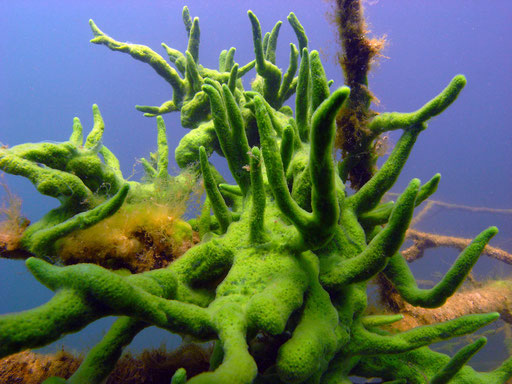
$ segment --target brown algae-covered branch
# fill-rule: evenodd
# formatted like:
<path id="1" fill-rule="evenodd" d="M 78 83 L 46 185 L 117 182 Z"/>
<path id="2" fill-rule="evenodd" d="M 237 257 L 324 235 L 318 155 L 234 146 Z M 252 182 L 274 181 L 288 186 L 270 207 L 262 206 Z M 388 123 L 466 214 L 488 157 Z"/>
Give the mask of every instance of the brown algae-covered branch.
<path id="1" fill-rule="evenodd" d="M 342 151 L 342 156 L 345 160 L 344 165 L 345 177 L 350 180 L 354 189 L 358 189 L 368 181 L 376 170 L 376 154 L 371 142 L 376 138 L 366 125 L 375 114 L 370 108 L 371 101 L 375 98 L 368 89 L 368 75 L 372 61 L 379 56 L 385 45 L 385 38 L 373 39 L 368 36 L 369 32 L 363 14 L 363 8 L 360 0 L 335 0 L 335 23 L 338 30 L 340 49 L 339 61 L 343 71 L 345 82 L 351 89 L 351 93 L 347 103 L 340 111 L 337 117 L 337 126 L 336 147 Z"/>
<path id="2" fill-rule="evenodd" d="M 508 323 L 512 323 L 512 303 L 510 299 L 512 296 L 512 282 L 509 278 L 508 280 L 492 281 L 473 288 L 466 288 L 450 297 L 442 307 L 438 308 L 425 308 L 414 306 L 400 299 L 396 291 L 388 292 L 385 301 L 392 304 L 393 312 L 402 314 L 405 317 L 400 322 L 394 323 L 391 327 L 402 331 L 423 325 L 436 323 L 442 321 L 446 321 L 469 314 L 478 313 L 499 312 L 502 320 Z"/>

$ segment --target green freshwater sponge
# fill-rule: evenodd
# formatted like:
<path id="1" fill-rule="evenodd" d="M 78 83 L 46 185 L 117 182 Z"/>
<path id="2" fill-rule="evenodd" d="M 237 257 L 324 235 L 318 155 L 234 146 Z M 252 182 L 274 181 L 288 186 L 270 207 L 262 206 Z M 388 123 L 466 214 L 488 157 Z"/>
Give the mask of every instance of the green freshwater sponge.
<path id="1" fill-rule="evenodd" d="M 201 216 L 192 222 L 202 240 L 166 268 L 124 276 L 92 264 L 57 267 L 35 257 L 27 260 L 28 268 L 41 283 L 56 292 L 48 303 L 32 310 L 0 316 L 0 356 L 6 356 L 27 348 L 41 347 L 100 318 L 113 315 L 120 316 L 98 345 L 92 348 L 71 379 L 49 379 L 47 383 L 101 383 L 106 378 L 127 344 L 144 328 L 151 325 L 200 340 L 215 340 L 210 370 L 188 379 L 185 370 L 177 370 L 172 383 L 293 383 L 348 384 L 351 376 L 378 377 L 393 383 L 504 383 L 512 374 L 512 357 L 492 372 L 480 373 L 465 364 L 486 342 L 483 338 L 457 352 L 452 358 L 428 349 L 429 344 L 472 333 L 499 318 L 497 313 L 469 315 L 445 322 L 390 335 L 380 327 L 401 320 L 401 316 L 367 315 L 367 283 L 380 272 L 384 273 L 406 302 L 425 307 L 438 307 L 458 289 L 497 228 L 490 227 L 477 236 L 433 289 L 419 289 L 399 251 L 414 210 L 438 188 L 439 174 L 424 184 L 414 178 L 395 202 L 380 204 L 381 199 L 397 179 L 419 134 L 426 129 L 428 120 L 445 110 L 455 99 L 467 81 L 458 74 L 440 94 L 414 113 L 385 113 L 374 118 L 369 126 L 379 132 L 402 129 L 402 136 L 382 168 L 357 192 L 348 196 L 333 154 L 336 115 L 351 91 L 345 86 L 331 92 L 317 51 L 309 51 L 304 39 L 300 40 L 301 62 L 296 80 L 276 69 L 274 48 L 280 24 L 264 39 L 256 16 L 250 12 L 258 78 L 250 93 L 212 77 L 205 77 L 194 92 L 203 92 L 209 103 L 210 123 L 220 152 L 225 156 L 236 185 L 220 184 L 207 156 L 213 149 L 200 140 L 196 152 L 207 196 Z M 281 85 L 290 82 L 296 91 L 295 113 L 283 113 Z M 175 52 L 170 60 L 183 69 L 197 56 L 191 43 L 184 59 Z M 184 104 L 187 97 L 179 95 L 175 92 L 172 110 Z M 107 38 L 95 30 L 95 43 Z M 256 146 L 249 138 L 256 126 Z"/>

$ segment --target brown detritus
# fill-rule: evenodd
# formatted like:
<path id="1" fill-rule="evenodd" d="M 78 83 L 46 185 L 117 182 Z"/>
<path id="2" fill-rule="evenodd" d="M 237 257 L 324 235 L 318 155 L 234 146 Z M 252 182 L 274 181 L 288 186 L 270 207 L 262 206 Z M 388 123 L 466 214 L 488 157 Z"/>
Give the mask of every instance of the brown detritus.
<path id="1" fill-rule="evenodd" d="M 182 367 L 186 369 L 188 377 L 192 377 L 200 373 L 208 370 L 212 349 L 210 345 L 205 347 L 195 344 L 184 344 L 172 352 L 168 352 L 165 347 L 153 350 L 146 350 L 135 356 L 129 353 L 125 354 L 118 362 L 115 368 L 108 378 L 105 384 L 152 384 L 169 383 L 176 370 Z M 68 378 L 77 370 L 83 358 L 62 350 L 55 354 L 45 355 L 28 351 L 24 351 L 0 360 L 0 383 L 33 384 L 39 384 L 44 380 L 53 376 Z"/>
<path id="2" fill-rule="evenodd" d="M 70 353 L 63 350 L 51 355 L 45 355 L 39 354 L 29 351 L 24 351 L 4 358 L 0 360 L 0 383 L 26 384 L 39 384 L 49 377 L 56 376 L 68 379 L 78 368 L 82 361 L 82 357 L 76 357 Z"/>
<path id="3" fill-rule="evenodd" d="M 406 233 L 406 238 L 412 240 L 413 244 L 402 252 L 403 256 L 409 263 L 423 257 L 425 249 L 433 248 L 446 247 L 455 248 L 461 251 L 471 243 L 472 239 L 428 233 L 419 231 L 410 228 Z M 502 249 L 488 245 L 486 245 L 482 253 L 483 254 L 508 264 L 512 265 L 512 254 L 509 253 Z"/>
<path id="4" fill-rule="evenodd" d="M 412 306 L 403 300 L 389 282 L 382 282 L 385 278 L 381 273 L 379 284 L 382 286 L 391 286 L 381 298 L 386 307 L 394 313 L 399 313 L 404 315 L 404 319 L 391 325 L 391 329 L 403 331 L 419 326 L 439 323 L 454 319 L 461 316 L 471 314 L 495 312 L 499 312 L 502 320 L 509 324 L 512 324 L 512 280 L 493 281 L 483 284 L 479 287 L 466 289 L 456 293 L 448 299 L 442 307 L 430 309 Z"/>
<path id="5" fill-rule="evenodd" d="M 137 384 L 141 383 L 150 384 L 170 383 L 172 377 L 178 368 L 184 368 L 187 372 L 187 377 L 190 378 L 202 372 L 208 371 L 209 367 L 209 361 L 212 351 L 211 345 L 204 347 L 194 344 L 184 344 L 176 350 L 171 352 L 167 352 L 165 346 L 155 350 L 143 351 L 140 355 L 134 356 L 128 353 L 121 358 L 107 380 L 105 384 Z"/>
<path id="6" fill-rule="evenodd" d="M 5 194 L 0 207 L 0 256 L 8 258 L 21 258 L 23 259 L 29 257 L 29 254 L 20 249 L 20 242 L 24 231 L 31 222 L 23 216 L 21 212 L 21 199 L 10 191 L 6 183 L 0 181 L 0 185 L 4 190 Z"/>
<path id="7" fill-rule="evenodd" d="M 357 190 L 369 180 L 376 170 L 377 156 L 373 143 L 377 138 L 368 128 L 368 121 L 377 114 L 370 109 L 371 102 L 377 100 L 368 88 L 368 73 L 372 64 L 376 57 L 380 56 L 386 42 L 385 38 L 370 38 L 368 29 L 363 14 L 363 8 L 360 0 L 335 0 L 335 23 L 337 28 L 341 50 L 339 61 L 344 74 L 345 84 L 349 86 L 351 90 L 348 100 L 338 113 L 336 121 L 337 127 L 335 147 L 341 150 L 342 158 L 346 161 L 347 171 L 346 175 L 352 187 Z"/>
<path id="8" fill-rule="evenodd" d="M 111 269 L 127 269 L 134 273 L 166 267 L 170 263 L 199 241 L 198 236 L 192 230 L 189 224 L 177 217 L 173 209 L 167 206 L 148 202 L 125 205 L 114 215 L 87 229 L 74 232 L 57 243 L 57 256 L 66 265 L 81 263 L 93 263 Z"/>
<path id="9" fill-rule="evenodd" d="M 2 246 L 1 242 L 0 245 L 0 258 L 11 259 L 21 260 L 25 260 L 34 255 L 31 253 L 21 248 L 11 249 L 13 250 L 8 250 Z"/>

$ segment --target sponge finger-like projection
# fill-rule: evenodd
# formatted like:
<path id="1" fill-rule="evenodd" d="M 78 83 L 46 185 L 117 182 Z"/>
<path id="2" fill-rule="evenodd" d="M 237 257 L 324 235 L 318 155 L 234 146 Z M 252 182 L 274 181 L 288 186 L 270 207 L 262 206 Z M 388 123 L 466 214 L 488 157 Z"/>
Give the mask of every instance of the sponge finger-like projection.
<path id="1" fill-rule="evenodd" d="M 301 263 L 309 276 L 309 289 L 305 296 L 304 303 L 299 321 L 293 332 L 292 337 L 280 348 L 276 364 L 280 378 L 287 383 L 300 383 L 309 378 L 319 379 L 333 356 L 337 346 L 337 336 L 335 332 L 338 322 L 338 314 L 331 302 L 329 295 L 320 284 L 318 278 L 318 260 L 312 253 L 304 253 L 301 258 Z"/>
<path id="2" fill-rule="evenodd" d="M 129 187 L 122 177 L 117 158 L 101 143 L 104 130 L 104 123 L 97 105 L 93 105 L 94 126 L 84 142 L 81 123 L 78 118 L 74 118 L 73 131 L 69 141 L 59 143 L 30 143 L 18 145 L 7 149 L 0 149 L 0 169 L 10 174 L 23 176 L 31 181 L 40 193 L 59 199 L 61 205 L 48 213 L 39 221 L 29 226 L 24 232 L 21 239 L 21 247 L 34 255 L 56 261 L 55 241 L 78 229 L 86 229 L 117 212 L 127 197 Z M 104 157 L 103 163 L 99 155 Z"/>
<path id="3" fill-rule="evenodd" d="M 255 362 L 249 353 L 246 339 L 247 325 L 244 308 L 236 299 L 226 298 L 226 300 L 219 300 L 213 304 L 210 308 L 219 339 L 223 347 L 223 359 L 222 363 L 215 371 L 200 374 L 188 381 L 191 384 L 201 384 L 224 383 L 242 384 L 251 383 L 257 375 L 257 367 Z"/>
<path id="4" fill-rule="evenodd" d="M 273 108 L 277 110 L 281 108 L 284 102 L 292 95 L 297 84 L 297 80 L 294 76 L 297 69 L 298 57 L 298 53 L 302 51 L 303 48 L 307 48 L 307 39 L 304 29 L 294 14 L 290 13 L 288 20 L 294 31 L 299 42 L 299 52 L 294 44 L 290 44 L 290 53 L 289 66 L 284 75 L 280 69 L 275 65 L 276 61 L 276 52 L 278 35 L 282 22 L 278 21 L 271 32 L 267 33 L 262 40 L 261 26 L 257 17 L 252 11 L 248 11 L 248 15 L 251 22 L 255 57 L 256 69 L 258 76 L 255 80 L 252 85 L 253 90 L 258 91 Z"/>
<path id="5" fill-rule="evenodd" d="M 349 92 L 348 88 L 343 87 L 333 93 L 328 99 L 323 102 L 315 113 L 311 130 L 312 141 L 309 157 L 309 165 L 311 172 L 312 213 L 308 212 L 301 208 L 292 197 L 288 189 L 282 161 L 277 142 L 274 135 L 270 118 L 263 103 L 259 97 L 254 98 L 262 150 L 270 186 L 277 204 L 282 213 L 295 225 L 301 235 L 297 242 L 299 247 L 302 242 L 306 249 L 316 248 L 326 243 L 332 235 L 337 222 L 339 211 L 335 186 L 334 166 L 331 154 L 334 135 L 334 118 L 336 113 L 348 96 Z"/>
<path id="6" fill-rule="evenodd" d="M 407 229 L 412 216 L 415 201 L 419 188 L 419 180 L 414 179 L 400 197 L 393 210 L 391 216 L 387 225 L 378 235 L 374 237 L 365 249 L 357 256 L 343 261 L 326 273 L 322 274 L 321 279 L 322 284 L 326 287 L 334 290 L 338 287 L 343 287 L 349 284 L 368 280 L 370 278 L 375 275 L 385 267 L 389 258 L 399 249 L 405 237 L 405 232 Z"/>
<path id="7" fill-rule="evenodd" d="M 123 351 L 124 347 L 130 344 L 133 339 L 138 333 L 150 324 L 127 317 L 120 317 L 114 323 L 99 343 L 90 350 L 78 369 L 68 381 L 61 381 L 68 384 L 95 383 L 101 382 L 114 368 Z M 49 379 L 43 384 L 51 384 L 54 382 Z"/>
<path id="8" fill-rule="evenodd" d="M 457 289 L 462 283 L 479 257 L 483 249 L 494 235 L 498 232 L 496 227 L 491 227 L 486 230 L 477 236 L 467 248 L 463 251 L 449 270 L 439 283 L 430 289 L 420 289 L 417 285 L 412 273 L 405 260 L 399 252 L 391 257 L 384 273 L 389 278 L 404 300 L 414 305 L 426 308 L 434 308 L 443 305 L 449 297 L 453 295 Z"/>
<path id="9" fill-rule="evenodd" d="M 26 265 L 37 279 L 49 288 L 56 291 L 55 296 L 47 303 L 37 308 L 20 313 L 0 317 L 1 357 L 17 352 L 25 346 L 34 347 L 42 346 L 60 338 L 63 334 L 78 331 L 93 321 L 109 315 L 125 315 L 178 332 L 183 331 L 201 338 L 212 336 L 213 332 L 208 315 L 203 308 L 184 302 L 171 300 L 177 293 L 178 280 L 172 270 L 157 270 L 124 277 L 93 264 L 82 264 L 65 267 L 58 267 L 36 258 L 29 258 Z M 42 324 L 44 328 L 30 326 L 35 323 Z"/>
<path id="10" fill-rule="evenodd" d="M 351 354 L 362 355 L 370 355 L 396 353 L 401 353 L 413 350 L 445 339 L 463 335 L 474 332 L 480 328 L 498 319 L 499 313 L 490 313 L 488 314 L 482 314 L 468 315 L 442 323 L 418 327 L 395 335 L 382 335 L 369 331 L 360 323 L 355 323 L 353 328 L 352 339 L 347 347 Z"/>
<path id="11" fill-rule="evenodd" d="M 395 354 L 362 356 L 353 369 L 353 374 L 365 376 L 376 374 L 385 379 L 390 380 L 401 378 L 408 383 L 417 384 L 428 383 L 429 378 L 438 378 L 442 383 L 447 376 L 450 378 L 449 383 L 496 384 L 504 384 L 510 375 L 512 358 L 507 359 L 501 366 L 491 372 L 477 372 L 467 365 L 458 365 L 473 352 L 483 345 L 475 341 L 468 349 L 464 348 L 452 358 L 446 355 L 433 351 L 427 347 L 422 347 L 408 352 Z"/>
<path id="12" fill-rule="evenodd" d="M 431 384 L 441 384 L 448 383 L 456 374 L 467 362 L 472 356 L 476 353 L 486 344 L 487 340 L 485 337 L 481 337 L 473 343 L 463 348 L 455 354 L 451 360 L 431 379 Z"/>
<path id="13" fill-rule="evenodd" d="M 431 118 L 438 115 L 444 111 L 448 106 L 454 102 L 466 84 L 466 78 L 462 75 L 456 75 L 451 81 L 445 89 L 438 95 L 415 112 L 405 113 L 393 112 L 380 114 L 371 121 L 369 128 L 377 134 L 396 129 L 400 129 L 424 123 Z"/>

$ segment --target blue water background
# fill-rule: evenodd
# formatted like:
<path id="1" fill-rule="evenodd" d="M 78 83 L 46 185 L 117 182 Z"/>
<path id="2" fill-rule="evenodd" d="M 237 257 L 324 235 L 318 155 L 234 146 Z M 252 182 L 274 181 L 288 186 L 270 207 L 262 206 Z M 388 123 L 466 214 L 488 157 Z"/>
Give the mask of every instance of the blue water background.
<path id="1" fill-rule="evenodd" d="M 171 98 L 172 90 L 149 66 L 117 52 L 89 43 L 92 35 L 87 22 L 91 17 L 103 31 L 118 40 L 144 44 L 166 57 L 161 42 L 185 52 L 187 40 L 181 17 L 182 6 L 188 4 L 192 16 L 199 16 L 201 29 L 200 64 L 216 68 L 220 50 L 237 47 L 236 61 L 242 65 L 253 59 L 252 35 L 246 11 L 251 8 L 259 18 L 264 32 L 269 31 L 277 20 L 283 20 L 278 47 L 278 64 L 282 69 L 288 66 L 289 43 L 297 41 L 285 18 L 291 10 L 295 12 L 308 34 L 310 49 L 319 49 L 328 76 L 337 88 L 344 83 L 336 57 L 338 46 L 329 14 L 331 7 L 328 1 L 285 0 L 234 1 L 52 1 L 0 1 L 0 142 L 11 146 L 25 142 L 66 141 L 71 132 L 73 117 L 79 116 L 86 132 L 92 127 L 91 104 L 98 103 L 106 126 L 103 142 L 119 157 L 124 175 L 140 178 L 142 169 L 135 162 L 156 148 L 156 123 L 134 109 L 134 105 L 158 105 Z M 446 112 L 432 120 L 427 131 L 422 133 L 404 170 L 393 191 L 400 192 L 413 176 L 425 181 L 438 171 L 444 176 L 434 199 L 460 204 L 498 208 L 512 208 L 512 137 L 511 133 L 512 69 L 512 4 L 508 1 L 438 1 L 383 0 L 366 2 L 366 13 L 370 28 L 377 36 L 388 35 L 388 45 L 369 79 L 371 90 L 380 101 L 377 111 L 414 111 L 445 87 L 455 74 L 464 73 L 469 83 L 457 101 Z M 512 221 L 510 216 L 452 211 L 442 211 L 420 224 L 419 229 L 472 238 L 488 225 L 498 225 L 501 231 L 491 243 L 512 252 Z M 52 293 L 34 280 L 20 261 L 0 260 L 0 313 L 31 308 L 48 300 Z M 23 213 L 35 221 L 57 204 L 55 200 L 39 195 L 31 184 L 22 178 L 6 175 L 4 179 L 12 190 L 23 199 Z M 445 271 L 457 254 L 450 250 L 430 251 L 412 266 L 418 278 L 436 280 L 436 272 Z M 63 344 L 79 350 L 92 346 L 101 336 L 108 318 L 44 350 L 53 350 Z M 133 350 L 165 342 L 170 348 L 179 341 L 179 337 L 151 330 L 139 335 L 132 346 Z M 474 268 L 479 279 L 509 276 L 511 268 L 483 257 Z M 170 147 L 174 148 L 187 130 L 180 127 L 178 113 L 164 115 Z M 503 360 L 506 350 L 500 345 L 483 352 L 488 361 Z M 221 159 L 215 162 L 224 175 L 228 170 Z M 249 81 L 255 74 L 253 69 L 245 78 Z M 393 132 L 390 139 L 396 142 L 398 135 Z"/>

